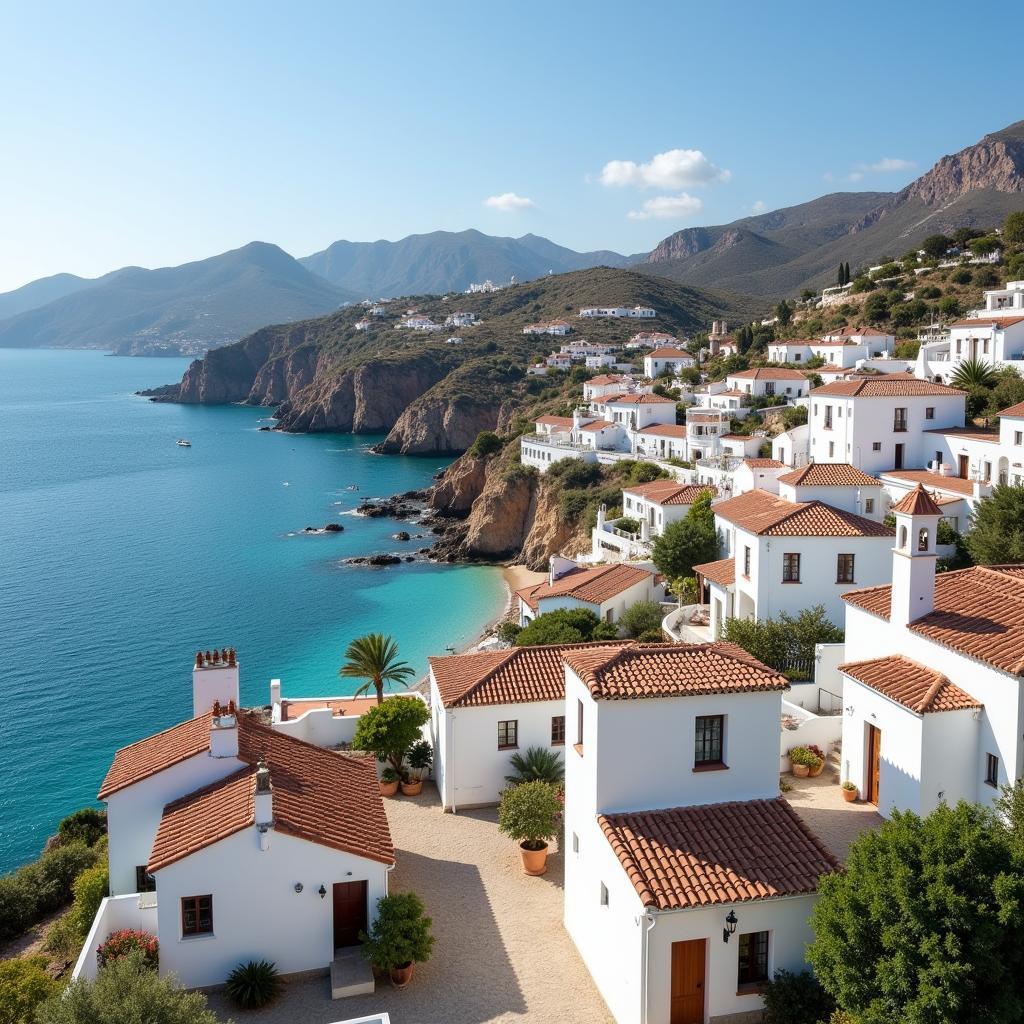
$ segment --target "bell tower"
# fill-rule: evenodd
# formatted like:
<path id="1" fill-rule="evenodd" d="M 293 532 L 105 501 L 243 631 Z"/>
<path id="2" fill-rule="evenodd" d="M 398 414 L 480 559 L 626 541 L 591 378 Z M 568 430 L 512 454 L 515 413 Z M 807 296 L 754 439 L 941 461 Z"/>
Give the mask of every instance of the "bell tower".
<path id="1" fill-rule="evenodd" d="M 918 484 L 916 488 L 903 497 L 892 509 L 896 522 L 896 544 L 893 550 L 893 565 L 890 612 L 890 622 L 904 627 L 934 610 L 935 579 L 937 558 L 936 543 L 937 526 L 942 514 L 940 508 L 922 485 Z"/>

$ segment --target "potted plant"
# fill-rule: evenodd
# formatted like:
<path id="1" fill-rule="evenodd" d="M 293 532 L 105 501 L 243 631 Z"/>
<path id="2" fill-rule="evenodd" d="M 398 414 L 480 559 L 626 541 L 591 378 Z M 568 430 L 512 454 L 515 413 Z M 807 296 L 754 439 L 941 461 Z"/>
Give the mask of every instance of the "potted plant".
<path id="1" fill-rule="evenodd" d="M 403 795 L 414 796 L 421 794 L 423 782 L 423 775 L 432 766 L 433 752 L 432 746 L 427 740 L 419 740 L 410 747 L 405 759 L 410 770 L 401 782 L 401 788 Z"/>
<path id="2" fill-rule="evenodd" d="M 855 784 L 848 780 L 841 784 L 841 789 L 843 797 L 846 802 L 855 802 L 858 796 L 858 788 Z"/>
<path id="3" fill-rule="evenodd" d="M 515 785 L 502 792 L 499 808 L 499 829 L 519 843 L 525 873 L 537 876 L 545 873 L 549 841 L 556 835 L 558 818 L 563 809 L 555 787 L 546 782 L 538 780 Z"/>
<path id="4" fill-rule="evenodd" d="M 820 759 L 806 747 L 798 746 L 789 750 L 788 754 L 790 761 L 793 775 L 797 777 L 807 777 L 810 773 L 811 769 L 817 765 Z"/>
<path id="5" fill-rule="evenodd" d="M 364 956 L 379 970 L 389 972 L 393 984 L 401 989 L 412 979 L 414 963 L 427 961 L 431 956 L 434 939 L 430 931 L 432 920 L 426 915 L 423 902 L 414 892 L 388 894 L 378 900 L 376 917 L 368 932 L 360 933 Z"/>
<path id="6" fill-rule="evenodd" d="M 816 757 L 818 763 L 809 766 L 809 777 L 817 777 L 821 775 L 825 765 L 825 754 L 821 747 L 814 744 L 808 744 L 806 749 Z"/>
<path id="7" fill-rule="evenodd" d="M 400 777 L 394 768 L 387 766 L 381 773 L 379 781 L 379 787 L 381 795 L 387 797 L 392 797 L 396 795 L 398 791 L 400 781 Z"/>

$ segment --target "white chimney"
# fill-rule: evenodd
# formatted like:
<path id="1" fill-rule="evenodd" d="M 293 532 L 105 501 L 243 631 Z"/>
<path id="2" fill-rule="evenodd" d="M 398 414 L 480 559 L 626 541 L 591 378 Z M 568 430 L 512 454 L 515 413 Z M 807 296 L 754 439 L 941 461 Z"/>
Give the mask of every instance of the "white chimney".
<path id="1" fill-rule="evenodd" d="M 272 679 L 270 683 L 270 702 L 271 706 L 277 705 L 281 703 L 281 679 Z"/>
<path id="2" fill-rule="evenodd" d="M 273 796 L 270 772 L 265 762 L 261 759 L 258 763 L 255 779 L 254 808 L 254 822 L 259 833 L 261 850 L 269 849 L 269 833 L 273 826 Z"/>
<path id="3" fill-rule="evenodd" d="M 934 611 L 935 578 L 937 557 L 936 546 L 937 525 L 941 517 L 941 510 L 920 483 L 892 508 L 896 521 L 896 544 L 893 550 L 893 578 L 890 602 L 890 621 L 897 626 L 905 626 Z"/>
<path id="4" fill-rule="evenodd" d="M 237 705 L 232 701 L 225 707 L 219 703 L 214 704 L 210 738 L 210 756 L 217 758 L 238 757 L 239 747 L 237 721 Z"/>
<path id="5" fill-rule="evenodd" d="M 226 706 L 233 703 L 237 706 L 240 702 L 239 669 L 235 648 L 226 648 L 221 650 L 197 651 L 193 671 L 193 718 L 211 712 L 216 702 Z"/>

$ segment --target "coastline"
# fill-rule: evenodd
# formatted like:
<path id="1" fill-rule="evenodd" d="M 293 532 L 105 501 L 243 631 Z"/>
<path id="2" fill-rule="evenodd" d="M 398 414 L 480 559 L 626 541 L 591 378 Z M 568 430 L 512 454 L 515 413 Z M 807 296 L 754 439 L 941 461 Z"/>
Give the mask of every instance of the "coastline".
<path id="1" fill-rule="evenodd" d="M 546 573 L 533 571 L 521 564 L 500 565 L 502 577 L 507 593 L 505 605 L 501 612 L 487 622 L 476 637 L 459 649 L 457 653 L 466 653 L 473 650 L 486 639 L 493 635 L 499 624 L 511 615 L 514 610 L 516 590 L 540 582 L 546 578 Z"/>

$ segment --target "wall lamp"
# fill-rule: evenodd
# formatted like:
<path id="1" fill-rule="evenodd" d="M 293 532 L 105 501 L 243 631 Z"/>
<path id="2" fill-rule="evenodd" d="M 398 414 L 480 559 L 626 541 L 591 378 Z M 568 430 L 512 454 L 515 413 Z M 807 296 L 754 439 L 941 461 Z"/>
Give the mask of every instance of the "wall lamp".
<path id="1" fill-rule="evenodd" d="M 303 884 L 300 882 L 296 882 L 294 885 L 294 890 L 297 894 L 303 892 Z"/>
<path id="2" fill-rule="evenodd" d="M 853 705 L 848 705 L 845 709 L 846 714 L 852 717 L 855 709 Z"/>
<path id="3" fill-rule="evenodd" d="M 725 920 L 725 926 L 723 930 L 723 941 L 728 943 L 730 936 L 735 933 L 738 922 L 738 919 L 733 910 L 730 910 Z"/>
<path id="4" fill-rule="evenodd" d="M 325 898 L 327 892 L 325 887 L 322 883 L 318 891 L 321 899 Z"/>

